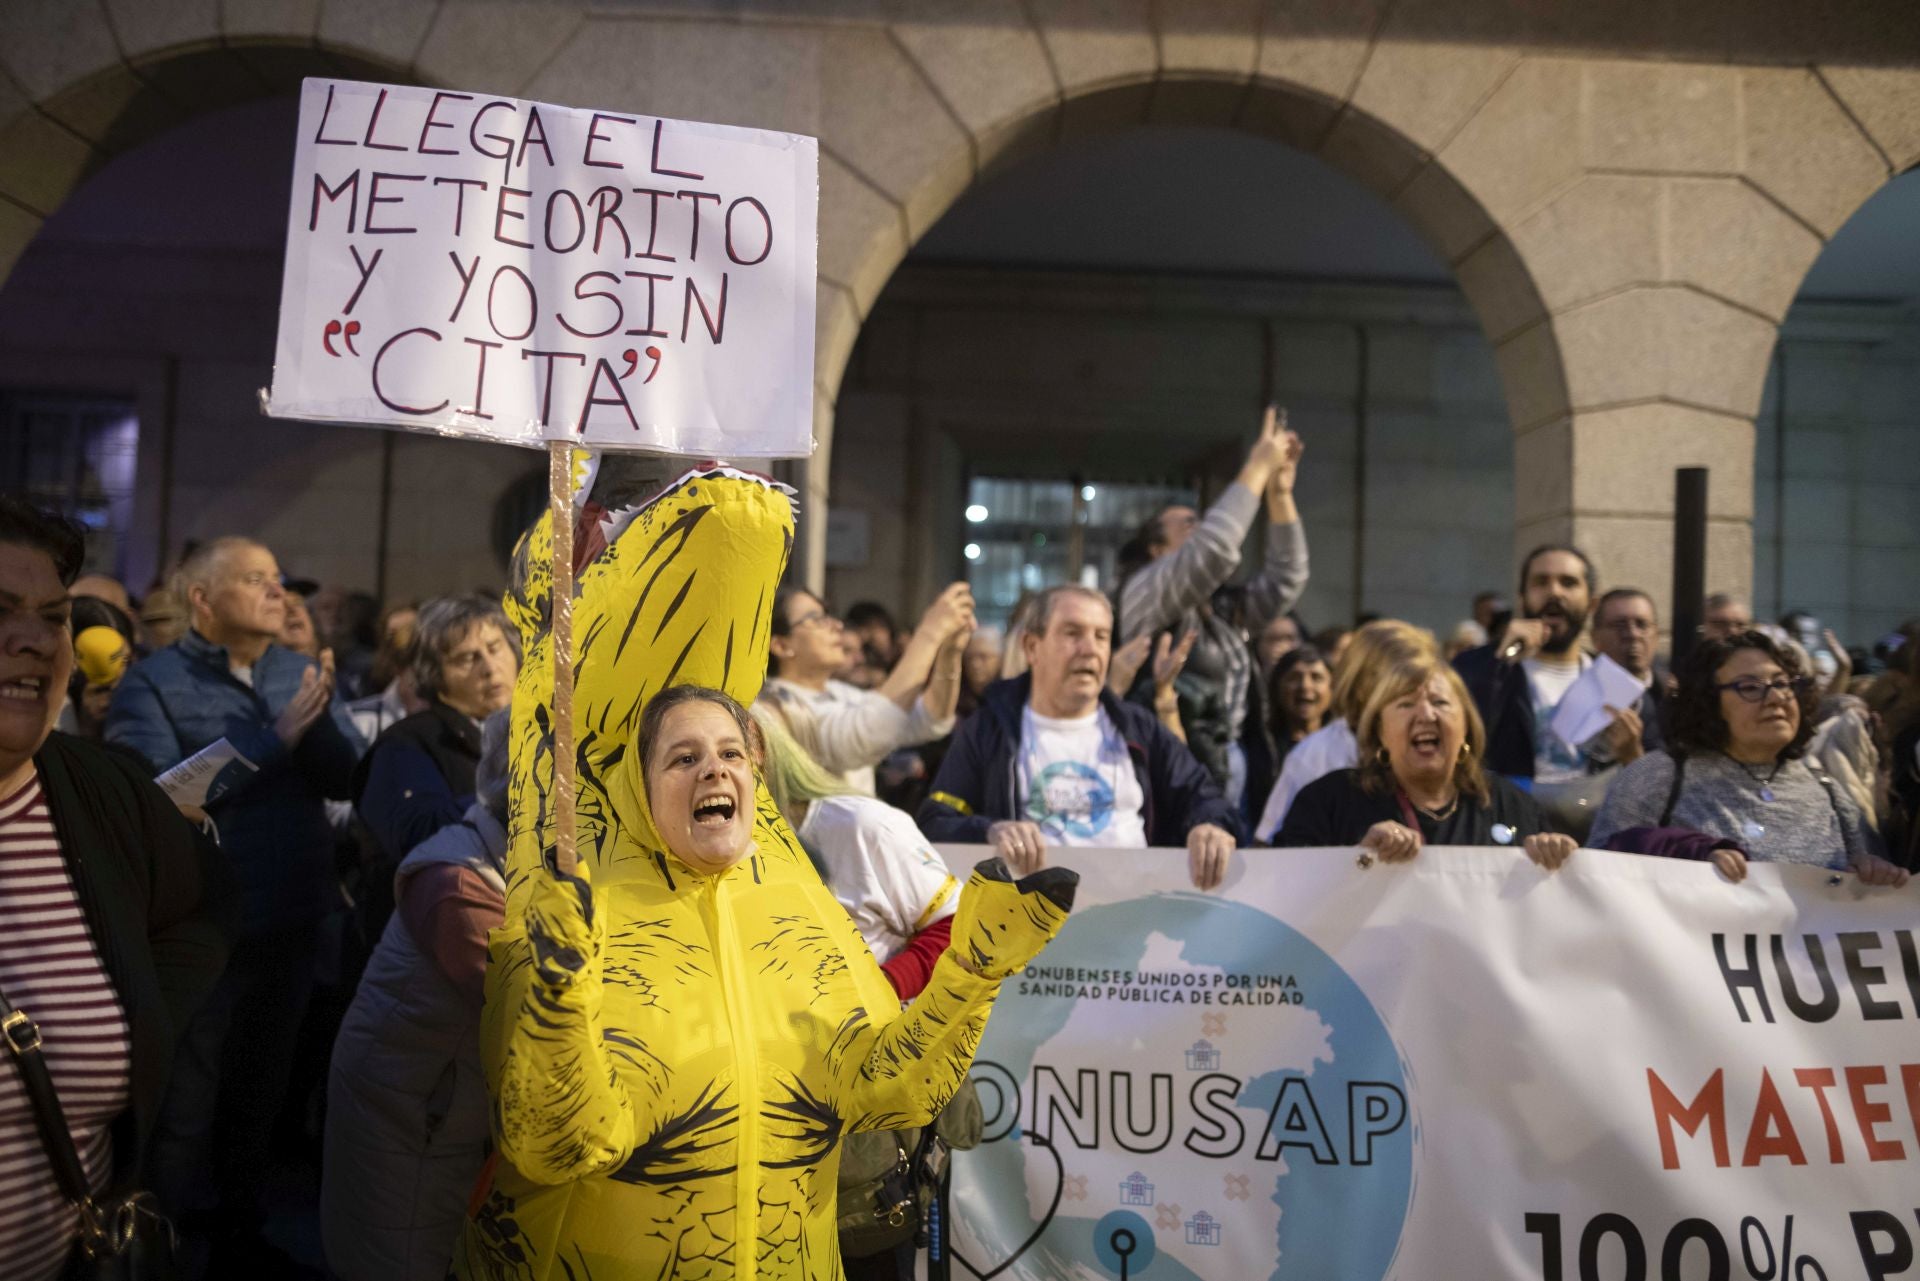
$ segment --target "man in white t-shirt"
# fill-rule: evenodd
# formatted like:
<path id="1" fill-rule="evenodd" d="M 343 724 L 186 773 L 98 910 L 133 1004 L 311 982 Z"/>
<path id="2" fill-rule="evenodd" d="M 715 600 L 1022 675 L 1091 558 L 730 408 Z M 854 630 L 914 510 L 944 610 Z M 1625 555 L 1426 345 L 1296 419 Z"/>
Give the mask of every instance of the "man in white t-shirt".
<path id="1" fill-rule="evenodd" d="M 1600 772 L 1612 762 L 1589 757 L 1607 736 L 1582 744 L 1566 744 L 1551 728 L 1561 701 L 1592 661 L 1582 646 L 1597 581 L 1592 560 L 1576 547 L 1555 544 L 1535 548 L 1522 563 L 1520 613 L 1491 644 L 1460 654 L 1453 662 L 1471 692 L 1486 726 L 1486 767 L 1528 787 L 1559 829 L 1583 836 L 1605 792 L 1606 779 Z"/>
<path id="2" fill-rule="evenodd" d="M 991 843 L 1020 876 L 1045 864 L 1047 849 L 1057 846 L 1133 847 L 1185 845 L 1195 886 L 1217 887 L 1241 833 L 1239 817 L 1194 755 L 1144 708 L 1119 700 L 1104 688 L 1112 640 L 1112 609 L 1105 596 L 1089 588 L 1070 585 L 1048 589 L 1037 601 L 1020 640 L 1029 668 L 1027 675 L 989 685 L 979 710 L 960 727 L 918 817 L 920 827 L 933 841 Z"/>

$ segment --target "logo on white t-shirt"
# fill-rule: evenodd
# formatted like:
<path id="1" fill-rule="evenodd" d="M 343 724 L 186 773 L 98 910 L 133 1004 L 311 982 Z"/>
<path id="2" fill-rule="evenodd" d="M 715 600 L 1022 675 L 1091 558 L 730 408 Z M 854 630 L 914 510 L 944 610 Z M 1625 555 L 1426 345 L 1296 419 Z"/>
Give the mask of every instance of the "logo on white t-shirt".
<path id="1" fill-rule="evenodd" d="M 1025 712 L 1020 757 L 1021 817 L 1040 826 L 1054 842 L 1066 844 L 1140 847 L 1145 845 L 1144 796 L 1123 737 L 1102 709 L 1081 718 L 1059 719 L 1040 716 L 1029 707 Z"/>
<path id="2" fill-rule="evenodd" d="M 1070 838 L 1088 839 L 1100 835 L 1111 823 L 1114 806 L 1114 789 L 1095 769 L 1077 760 L 1057 760 L 1046 765 L 1030 780 L 1026 818 Z"/>

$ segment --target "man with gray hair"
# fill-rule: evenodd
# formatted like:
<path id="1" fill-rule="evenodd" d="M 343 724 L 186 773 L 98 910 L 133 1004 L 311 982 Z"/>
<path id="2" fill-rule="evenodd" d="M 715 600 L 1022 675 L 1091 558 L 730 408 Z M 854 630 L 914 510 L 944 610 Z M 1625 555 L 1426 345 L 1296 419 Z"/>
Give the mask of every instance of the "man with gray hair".
<path id="1" fill-rule="evenodd" d="M 958 731 L 916 819 L 925 835 L 937 842 L 990 844 L 1022 875 L 1045 864 L 1047 849 L 1060 845 L 1107 847 L 1185 846 L 1193 885 L 1206 890 L 1219 885 L 1242 831 L 1239 816 L 1192 753 L 1146 709 L 1119 699 L 1105 687 L 1114 625 L 1108 598 L 1091 588 L 1064 584 L 1038 596 L 1019 639 L 1029 666 L 1026 674 L 989 685 L 976 712 Z"/>
<path id="2" fill-rule="evenodd" d="M 387 727 L 355 771 L 351 794 L 368 839 L 364 853 L 365 883 L 359 906 L 366 941 L 378 940 L 392 909 L 391 885 L 394 869 L 407 852 L 442 828 L 459 821 L 475 796 L 475 774 L 480 759 L 482 726 L 488 716 L 510 705 L 520 659 L 517 634 L 496 602 L 476 595 L 431 599 L 420 608 L 415 626 L 414 673 L 417 693 L 429 706 Z"/>
<path id="3" fill-rule="evenodd" d="M 1741 598 L 1730 593 L 1718 592 L 1709 595 L 1705 600 L 1700 633 L 1706 639 L 1726 639 L 1751 629 L 1753 625 L 1751 611 Z"/>
<path id="4" fill-rule="evenodd" d="M 226 537 L 203 544 L 187 556 L 173 588 L 190 613 L 187 633 L 128 669 L 106 713 L 105 739 L 141 755 L 157 775 L 224 739 L 241 757 L 221 770 L 205 804 L 242 895 L 241 931 L 219 986 L 186 1029 L 153 1149 L 156 1190 L 168 1207 L 185 1215 L 216 1208 L 211 1275 L 287 1275 L 286 1262 L 259 1232 L 270 1135 L 286 1095 L 299 1029 L 314 987 L 324 920 L 341 902 L 324 799 L 343 798 L 362 743 L 333 694 L 331 668 L 279 644 L 287 607 L 279 567 L 270 549 L 248 538 Z"/>

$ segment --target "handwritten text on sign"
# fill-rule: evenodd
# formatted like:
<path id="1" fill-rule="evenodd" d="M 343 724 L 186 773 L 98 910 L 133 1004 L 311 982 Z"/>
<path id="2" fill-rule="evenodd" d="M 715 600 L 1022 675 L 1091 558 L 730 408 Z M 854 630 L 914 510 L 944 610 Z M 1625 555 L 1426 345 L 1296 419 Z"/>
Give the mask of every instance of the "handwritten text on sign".
<path id="1" fill-rule="evenodd" d="M 753 457 L 810 453 L 818 144 L 805 136 L 567 108 L 488 95 L 311 79 L 303 90 L 271 411 L 278 416 L 387 425 L 532 445 L 547 439 L 578 439 L 608 447 Z"/>

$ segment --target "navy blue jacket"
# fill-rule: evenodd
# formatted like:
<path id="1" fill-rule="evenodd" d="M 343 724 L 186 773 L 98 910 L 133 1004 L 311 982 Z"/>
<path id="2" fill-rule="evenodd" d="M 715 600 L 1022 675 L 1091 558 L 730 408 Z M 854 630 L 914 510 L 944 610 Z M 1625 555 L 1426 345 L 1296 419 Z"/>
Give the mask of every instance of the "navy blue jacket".
<path id="1" fill-rule="evenodd" d="M 1532 698 L 1526 673 L 1521 663 L 1500 661 L 1491 644 L 1464 651 L 1452 661 L 1477 706 L 1485 726 L 1487 746 L 1483 763 L 1489 771 L 1511 778 L 1533 779 L 1535 771 L 1535 749 Z"/>
<path id="2" fill-rule="evenodd" d="M 1532 692 L 1522 663 L 1500 661 L 1492 644 L 1468 650 L 1455 657 L 1452 664 L 1469 690 L 1485 725 L 1488 746 L 1483 764 L 1490 771 L 1511 778 L 1534 778 L 1536 757 Z M 1663 750 L 1664 742 L 1660 721 L 1660 679 L 1657 672 L 1652 686 L 1643 694 L 1637 709 L 1643 721 L 1642 743 L 1645 751 Z M 1611 759 L 1588 759 L 1589 772 L 1611 766 Z"/>
<path id="3" fill-rule="evenodd" d="M 356 812 L 372 836 L 389 872 L 415 847 L 442 828 L 460 822 L 475 798 L 475 778 L 481 750 L 481 730 L 469 717 L 436 699 L 429 708 L 388 726 L 360 761 L 353 775 L 351 789 Z"/>
<path id="4" fill-rule="evenodd" d="M 252 688 L 231 674 L 227 651 L 190 630 L 181 640 L 132 665 L 117 688 L 105 719 L 105 739 L 138 752 L 156 775 L 224 737 L 257 768 L 207 807 L 241 888 L 241 933 L 251 935 L 323 916 L 340 902 L 333 860 L 334 838 L 322 801 L 347 798 L 351 772 L 364 746 L 338 699 L 311 726 L 291 752 L 273 730 L 275 720 L 294 697 L 313 659 L 271 644 L 252 668 Z"/>
<path id="5" fill-rule="evenodd" d="M 985 844 L 991 823 L 1015 818 L 1016 775 L 1024 708 L 1030 699 L 1031 675 L 994 682 L 984 693 L 980 708 L 957 728 L 928 797 L 917 812 L 917 823 L 932 842 Z M 1101 690 L 1100 704 L 1122 734 L 1144 798 L 1144 825 L 1150 846 L 1183 847 L 1191 828 L 1212 823 L 1244 841 L 1244 825 L 1210 775 L 1182 742 L 1161 726 L 1150 711 Z"/>

